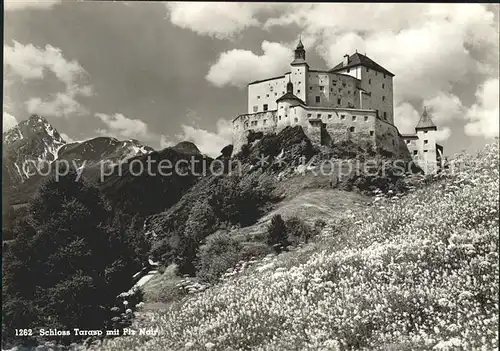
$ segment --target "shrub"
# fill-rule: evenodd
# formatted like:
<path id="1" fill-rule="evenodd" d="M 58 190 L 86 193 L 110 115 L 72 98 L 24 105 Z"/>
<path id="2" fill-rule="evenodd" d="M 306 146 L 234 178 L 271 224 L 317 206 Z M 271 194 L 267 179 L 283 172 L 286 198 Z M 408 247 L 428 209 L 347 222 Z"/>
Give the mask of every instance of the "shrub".
<path id="1" fill-rule="evenodd" d="M 307 243 L 313 236 L 317 235 L 318 231 L 317 227 L 312 227 L 310 226 L 302 220 L 296 217 L 291 217 L 293 218 L 288 219 L 285 224 L 288 237 L 288 241 L 289 241 L 291 245 L 296 246 L 301 243 Z"/>
<path id="2" fill-rule="evenodd" d="M 260 258 L 265 256 L 271 253 L 272 252 L 270 248 L 266 243 L 262 242 L 246 242 L 242 243 L 242 247 L 243 246 L 241 254 L 241 258 L 246 261 L 251 259 L 254 258 Z"/>
<path id="3" fill-rule="evenodd" d="M 267 230 L 268 235 L 267 242 L 274 250 L 278 253 L 286 249 L 289 244 L 287 232 L 287 227 L 284 221 L 280 215 L 276 215 L 272 217 L 272 218 Z"/>
<path id="4" fill-rule="evenodd" d="M 235 266 L 237 262 L 241 259 L 242 246 L 239 242 L 233 239 L 226 233 L 220 231 L 207 238 L 205 245 L 201 246 L 198 252 L 198 270 L 197 275 L 201 280 L 212 284 L 216 282 L 223 273 Z"/>

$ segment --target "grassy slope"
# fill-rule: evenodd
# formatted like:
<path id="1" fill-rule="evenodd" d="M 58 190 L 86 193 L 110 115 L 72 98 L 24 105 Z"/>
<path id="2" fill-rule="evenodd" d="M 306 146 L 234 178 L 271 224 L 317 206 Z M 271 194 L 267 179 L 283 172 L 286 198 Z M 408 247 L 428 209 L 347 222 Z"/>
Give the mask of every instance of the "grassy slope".
<path id="1" fill-rule="evenodd" d="M 334 218 L 318 241 L 299 250 L 287 253 L 249 268 L 243 273 L 164 311 L 144 313 L 136 320 L 136 327 L 159 328 L 161 335 L 154 337 L 122 337 L 106 341 L 103 350 L 178 350 L 229 349 L 296 350 L 378 349 L 382 350 L 485 349 L 498 349 L 498 211 L 498 144 L 486 148 L 484 152 L 471 161 L 481 161 L 477 167 L 467 169 L 399 199 L 382 199 L 358 217 L 348 213 L 337 224 Z"/>

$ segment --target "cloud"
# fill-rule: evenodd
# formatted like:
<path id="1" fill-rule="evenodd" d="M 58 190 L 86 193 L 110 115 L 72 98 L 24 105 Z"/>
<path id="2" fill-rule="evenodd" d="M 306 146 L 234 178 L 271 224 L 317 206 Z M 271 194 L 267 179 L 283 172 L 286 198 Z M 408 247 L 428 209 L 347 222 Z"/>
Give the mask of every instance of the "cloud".
<path id="1" fill-rule="evenodd" d="M 259 21 L 256 16 L 260 13 L 271 11 L 275 8 L 282 6 L 277 4 L 224 2 L 226 3 L 207 3 L 199 2 L 173 3 L 174 2 L 165 4 L 170 14 L 170 21 L 179 27 L 189 29 L 201 35 L 207 35 L 222 39 L 231 38 L 236 34 L 241 32 L 246 28 L 259 25 Z"/>
<path id="2" fill-rule="evenodd" d="M 67 117 L 70 115 L 75 114 L 82 115 L 88 112 L 79 102 L 75 100 L 72 94 L 64 93 L 56 93 L 54 99 L 44 100 L 38 97 L 30 98 L 26 103 L 26 107 L 29 113 L 31 114 L 35 113 L 44 116 Z"/>
<path id="3" fill-rule="evenodd" d="M 495 137 L 499 135 L 499 121 L 500 117 L 499 106 L 499 100 L 500 96 L 499 89 L 499 78 L 487 80 L 476 92 L 477 102 L 467 111 L 466 118 L 467 122 L 465 126 L 465 134 L 472 136 L 483 136 L 487 138 Z"/>
<path id="4" fill-rule="evenodd" d="M 30 9 L 48 9 L 62 2 L 59 0 L 5 0 L 4 4 L 4 8 L 6 11 L 10 11 Z"/>
<path id="5" fill-rule="evenodd" d="M 436 132 L 435 136 L 437 141 L 444 141 L 448 139 L 451 135 L 451 129 L 448 127 L 442 127 L 444 128 L 439 128 Z"/>
<path id="6" fill-rule="evenodd" d="M 163 149 L 169 147 L 175 146 L 176 144 L 175 142 L 168 140 L 166 136 L 162 135 L 161 134 L 160 141 L 160 147 Z"/>
<path id="7" fill-rule="evenodd" d="M 98 133 L 102 135 L 113 136 L 119 139 L 149 139 L 150 135 L 147 124 L 138 119 L 132 119 L 127 117 L 120 113 L 116 113 L 112 115 L 108 115 L 103 113 L 96 113 L 95 116 L 101 120 L 105 124 L 106 128 L 104 129 L 98 129 Z"/>
<path id="8" fill-rule="evenodd" d="M 46 45 L 45 48 L 40 48 L 30 44 L 24 45 L 14 40 L 12 46 L 4 45 L 4 52 L 5 64 L 9 73 L 21 78 L 23 81 L 32 80 L 40 80 L 46 78 L 48 72 L 54 74 L 57 79 L 64 84 L 66 88 L 64 92 L 55 93 L 53 99 L 43 99 L 39 97 L 30 98 L 26 103 L 27 108 L 30 113 L 36 113 L 47 116 L 67 117 L 72 114 L 81 114 L 86 112 L 85 108 L 76 100 L 80 96 L 87 97 L 93 95 L 92 86 L 83 83 L 87 74 L 81 65 L 75 60 L 69 60 L 64 57 L 61 50 L 50 45 Z"/>
<path id="9" fill-rule="evenodd" d="M 423 104 L 427 107 L 432 117 L 432 120 L 438 125 L 447 123 L 453 120 L 463 119 L 466 109 L 462 104 L 461 100 L 455 95 L 450 93 L 439 92 L 435 97 L 425 100 Z"/>
<path id="10" fill-rule="evenodd" d="M 4 110 L 3 113 L 3 132 L 5 132 L 9 130 L 18 124 L 18 122 L 16 118 L 15 117 Z"/>
<path id="11" fill-rule="evenodd" d="M 226 146 L 232 143 L 232 125 L 230 121 L 221 119 L 216 123 L 216 132 L 211 132 L 204 129 L 185 124 L 181 126 L 182 128 L 182 132 L 178 134 L 173 138 L 168 138 L 162 135 L 160 143 L 162 148 L 173 146 L 182 141 L 189 141 L 194 143 L 198 147 L 200 151 L 212 157 L 216 157 L 220 155 L 220 151 Z"/>
<path id="12" fill-rule="evenodd" d="M 415 131 L 415 127 L 419 120 L 420 116 L 416 109 L 409 103 L 405 103 L 398 104 L 395 108 L 395 125 L 399 128 L 400 133 L 405 134 L 413 134 Z"/>
<path id="13" fill-rule="evenodd" d="M 210 82 L 218 87 L 229 86 L 243 87 L 248 83 L 255 80 L 268 78 L 278 74 L 282 74 L 287 70 L 292 59 L 292 49 L 281 44 L 265 41 L 262 44 L 263 55 L 257 55 L 250 51 L 246 50 L 235 49 L 222 53 L 215 64 L 211 66 L 206 78 Z"/>
<path id="14" fill-rule="evenodd" d="M 4 45 L 4 58 L 6 66 L 10 68 L 15 73 L 24 79 L 40 79 L 44 77 L 47 70 L 55 74 L 57 78 L 69 86 L 74 85 L 85 71 L 77 61 L 73 60 L 69 61 L 62 54 L 61 50 L 50 45 L 46 45 L 43 49 L 30 44 L 24 45 L 14 40 L 12 46 Z"/>

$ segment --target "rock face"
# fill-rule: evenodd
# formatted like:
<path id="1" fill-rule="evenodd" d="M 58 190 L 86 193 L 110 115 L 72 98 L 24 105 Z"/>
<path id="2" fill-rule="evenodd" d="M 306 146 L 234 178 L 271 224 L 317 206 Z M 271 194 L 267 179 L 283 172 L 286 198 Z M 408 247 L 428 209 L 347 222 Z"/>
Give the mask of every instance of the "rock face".
<path id="1" fill-rule="evenodd" d="M 3 134 L 3 153 L 2 158 L 3 164 L 2 171 L 4 187 L 16 186 L 26 181 L 34 171 L 30 166 L 41 161 L 52 161 L 57 158 L 59 149 L 66 144 L 66 143 L 57 131 L 49 124 L 45 118 L 37 115 L 33 115 L 28 119 L 21 122 L 16 126 Z"/>
<path id="2" fill-rule="evenodd" d="M 187 141 L 183 141 L 172 147 L 170 148 L 178 152 L 193 155 L 193 154 L 200 155 L 202 155 L 200 151 L 194 143 Z"/>
<path id="3" fill-rule="evenodd" d="M 120 141 L 111 137 L 98 137 L 86 141 L 67 144 L 60 148 L 59 153 L 59 160 L 73 161 L 77 164 L 82 164 L 85 160 L 85 167 L 89 168 L 97 165 L 102 161 L 108 162 L 112 166 L 123 162 L 133 157 L 148 154 L 155 150 L 150 147 L 142 145 L 138 140 L 130 140 Z"/>

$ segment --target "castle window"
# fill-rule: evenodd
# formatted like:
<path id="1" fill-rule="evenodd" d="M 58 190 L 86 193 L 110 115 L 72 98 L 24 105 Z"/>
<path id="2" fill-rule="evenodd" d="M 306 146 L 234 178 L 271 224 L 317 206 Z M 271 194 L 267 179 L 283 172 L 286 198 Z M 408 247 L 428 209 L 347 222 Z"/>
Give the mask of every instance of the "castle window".
<path id="1" fill-rule="evenodd" d="M 356 121 L 356 116 L 352 116 L 352 120 L 355 121 Z"/>
<path id="2" fill-rule="evenodd" d="M 307 115 L 308 118 L 312 116 L 311 112 L 310 114 L 309 112 Z"/>
<path id="3" fill-rule="evenodd" d="M 428 144 L 428 140 L 424 140 L 424 144 Z"/>
<path id="4" fill-rule="evenodd" d="M 275 92 L 275 96 L 277 96 L 277 92 Z"/>
<path id="5" fill-rule="evenodd" d="M 429 150 L 424 150 L 424 153 L 427 153 L 428 151 Z"/>
<path id="6" fill-rule="evenodd" d="M 425 130 L 424 133 L 425 134 L 429 131 Z"/>
<path id="7" fill-rule="evenodd" d="M 410 140 L 406 140 L 406 143 L 409 144 L 410 144 Z"/>
<path id="8" fill-rule="evenodd" d="M 285 115 L 285 119 L 286 118 L 289 116 Z"/>
<path id="9" fill-rule="evenodd" d="M 384 74 L 383 77 L 386 78 L 386 74 Z"/>
<path id="10" fill-rule="evenodd" d="M 383 90 L 385 88 L 385 84 L 383 82 L 382 87 Z"/>
<path id="11" fill-rule="evenodd" d="M 333 88 L 331 88 L 330 91 L 333 92 Z"/>
<path id="12" fill-rule="evenodd" d="M 257 96 L 257 99 L 260 99 L 260 96 Z"/>
<path id="13" fill-rule="evenodd" d="M 350 71 L 349 67 L 347 70 L 347 73 L 351 72 Z"/>
<path id="14" fill-rule="evenodd" d="M 258 110 L 258 106 L 253 106 L 253 112 L 257 112 Z"/>
<path id="15" fill-rule="evenodd" d="M 385 101 L 385 96 L 382 96 L 382 101 Z"/>
<path id="16" fill-rule="evenodd" d="M 268 109 L 268 104 L 264 104 L 263 107 L 263 111 L 267 111 Z"/>
<path id="17" fill-rule="evenodd" d="M 341 119 L 344 120 L 345 120 L 345 115 L 341 115 Z"/>
<path id="18" fill-rule="evenodd" d="M 340 105 L 341 103 L 341 98 L 338 98 L 337 100 L 337 104 Z"/>
<path id="19" fill-rule="evenodd" d="M 321 114 L 317 114 L 317 118 L 321 118 Z"/>
<path id="20" fill-rule="evenodd" d="M 266 94 L 267 99 L 269 96 L 269 94 Z"/>
<path id="21" fill-rule="evenodd" d="M 281 116 L 279 116 L 278 119 L 281 120 Z"/>
<path id="22" fill-rule="evenodd" d="M 351 127 L 349 128 L 350 132 L 355 132 L 355 127 Z"/>
<path id="23" fill-rule="evenodd" d="M 283 105 L 282 106 L 281 104 L 280 109 L 283 109 Z"/>
<path id="24" fill-rule="evenodd" d="M 384 119 L 387 119 L 387 112 L 383 112 L 383 115 Z"/>
<path id="25" fill-rule="evenodd" d="M 297 93 L 300 93 L 302 91 L 298 90 L 297 89 Z"/>
<path id="26" fill-rule="evenodd" d="M 336 85 L 336 80 L 332 80 L 332 83 L 335 87 Z"/>
<path id="27" fill-rule="evenodd" d="M 348 91 L 347 94 L 350 94 L 350 91 Z"/>
<path id="28" fill-rule="evenodd" d="M 312 90 L 312 86 L 310 86 L 310 90 Z"/>
<path id="29" fill-rule="evenodd" d="M 364 121 L 368 121 L 368 116 L 364 116 Z"/>
<path id="30" fill-rule="evenodd" d="M 320 91 L 324 91 L 324 86 L 321 86 L 319 87 Z"/>
<path id="31" fill-rule="evenodd" d="M 414 150 L 413 153 L 414 155 L 418 155 L 418 151 L 416 150 Z"/>
<path id="32" fill-rule="evenodd" d="M 320 101 L 320 96 L 316 96 L 316 103 L 319 103 Z"/>
<path id="33" fill-rule="evenodd" d="M 370 131 L 370 136 L 373 136 L 374 135 L 374 131 Z"/>
<path id="34" fill-rule="evenodd" d="M 264 126 L 265 125 L 267 124 L 267 120 L 264 119 L 263 122 Z"/>
<path id="35" fill-rule="evenodd" d="M 369 79 L 368 82 L 371 86 L 371 79 Z"/>
<path id="36" fill-rule="evenodd" d="M 331 119 L 332 118 L 332 114 L 328 114 L 328 119 Z"/>
<path id="37" fill-rule="evenodd" d="M 245 122 L 244 127 L 245 129 L 248 128 L 248 122 Z"/>

